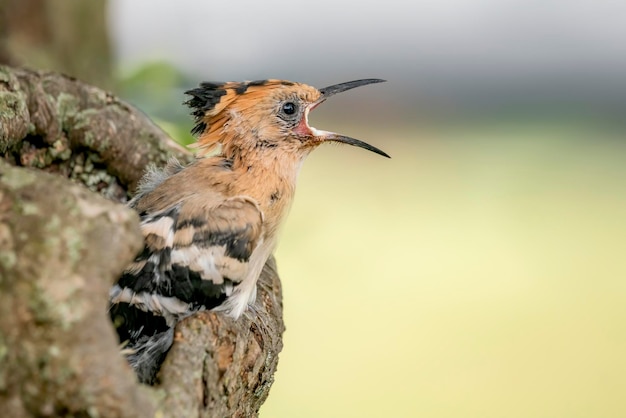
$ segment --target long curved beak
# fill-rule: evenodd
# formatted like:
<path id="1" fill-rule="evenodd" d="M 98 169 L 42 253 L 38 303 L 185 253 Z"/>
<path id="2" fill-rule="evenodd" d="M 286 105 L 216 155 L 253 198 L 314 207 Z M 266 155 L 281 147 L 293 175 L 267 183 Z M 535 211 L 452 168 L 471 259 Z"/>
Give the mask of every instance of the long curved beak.
<path id="1" fill-rule="evenodd" d="M 391 158 L 388 154 L 381 150 L 363 141 L 357 139 L 342 135 L 331 132 L 323 131 L 317 131 L 323 134 L 323 140 L 326 141 L 342 143 L 359 147 L 368 150 L 385 157 Z"/>
<path id="2" fill-rule="evenodd" d="M 322 95 L 323 96 L 306 111 L 313 109 L 330 97 L 336 94 L 358 87 L 371 84 L 384 82 L 387 80 L 377 79 L 362 79 L 342 83 L 326 87 L 319 90 Z M 371 145 L 357 139 L 331 132 L 318 130 L 314 130 L 317 137 L 322 140 L 342 143 L 359 147 L 373 152 L 388 158 L 392 158 L 387 153 Z"/>
<path id="3" fill-rule="evenodd" d="M 323 97 L 321 98 L 324 100 L 333 95 L 358 87 L 366 85 L 384 82 L 387 80 L 377 79 L 362 79 L 358 80 L 351 81 L 329 86 L 324 88 L 319 89 L 319 90 Z"/>

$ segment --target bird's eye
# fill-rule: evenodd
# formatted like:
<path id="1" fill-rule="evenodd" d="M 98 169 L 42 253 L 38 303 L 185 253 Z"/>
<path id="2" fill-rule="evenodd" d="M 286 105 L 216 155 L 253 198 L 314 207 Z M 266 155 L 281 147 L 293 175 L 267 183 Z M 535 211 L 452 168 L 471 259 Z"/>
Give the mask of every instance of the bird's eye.
<path id="1" fill-rule="evenodd" d="M 291 102 L 287 102 L 282 105 L 282 110 L 284 114 L 288 115 L 292 115 L 296 113 L 297 107 L 295 103 Z"/>

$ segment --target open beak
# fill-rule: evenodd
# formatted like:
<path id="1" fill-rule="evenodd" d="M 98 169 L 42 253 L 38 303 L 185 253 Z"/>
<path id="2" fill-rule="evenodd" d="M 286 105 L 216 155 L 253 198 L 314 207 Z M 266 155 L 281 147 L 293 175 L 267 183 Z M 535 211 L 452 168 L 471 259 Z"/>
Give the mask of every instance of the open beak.
<path id="1" fill-rule="evenodd" d="M 379 79 L 362 79 L 338 84 L 326 87 L 319 90 L 322 95 L 320 99 L 311 105 L 306 110 L 306 115 L 308 120 L 308 112 L 316 107 L 330 97 L 336 94 L 358 87 L 370 84 L 385 82 L 385 80 Z M 381 150 L 360 140 L 331 132 L 319 130 L 309 127 L 311 131 L 319 140 L 337 142 L 360 147 L 386 157 L 391 158 L 388 154 Z"/>

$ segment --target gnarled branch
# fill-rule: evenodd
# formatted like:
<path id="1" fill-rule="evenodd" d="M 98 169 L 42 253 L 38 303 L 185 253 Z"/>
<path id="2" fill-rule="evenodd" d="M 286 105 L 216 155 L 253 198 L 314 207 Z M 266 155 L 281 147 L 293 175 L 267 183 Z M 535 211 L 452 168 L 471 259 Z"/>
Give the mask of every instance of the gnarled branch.
<path id="1" fill-rule="evenodd" d="M 255 416 L 267 396 L 282 345 L 283 331 L 281 289 L 273 258 L 264 268 L 255 307 L 237 322 L 213 312 L 201 312 L 183 321 L 176 329 L 175 343 L 161 370 L 159 387 L 139 386 L 118 350 L 116 338 L 106 313 L 108 289 L 142 243 L 135 215 L 121 204 L 136 185 L 147 163 L 164 164 L 172 155 L 186 162 L 193 158 L 136 109 L 108 93 L 65 76 L 0 66 L 0 153 L 6 162 L 0 165 L 0 406 L 12 416 L 44 416 L 83 415 L 146 417 L 158 413 L 165 417 L 192 416 Z"/>

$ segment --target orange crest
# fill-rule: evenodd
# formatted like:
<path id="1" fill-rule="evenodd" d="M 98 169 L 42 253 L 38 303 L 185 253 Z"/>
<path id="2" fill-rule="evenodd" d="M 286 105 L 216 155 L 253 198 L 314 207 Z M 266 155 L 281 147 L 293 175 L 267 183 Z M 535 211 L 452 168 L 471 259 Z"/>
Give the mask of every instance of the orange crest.
<path id="1" fill-rule="evenodd" d="M 197 88 L 184 92 L 193 97 L 185 102 L 193 111 L 196 124 L 192 130 L 193 134 L 198 135 L 198 142 L 191 147 L 199 148 L 199 155 L 206 155 L 216 150 L 232 137 L 232 135 L 226 135 L 224 131 L 231 121 L 235 112 L 245 113 L 248 118 L 261 119 L 257 121 L 249 121 L 257 124 L 271 112 L 274 100 L 272 98 L 274 93 L 284 96 L 296 93 L 306 95 L 310 101 L 316 100 L 321 96 L 317 89 L 303 84 L 277 79 L 242 82 L 204 82 Z M 250 112 L 257 106 L 259 112 Z"/>

